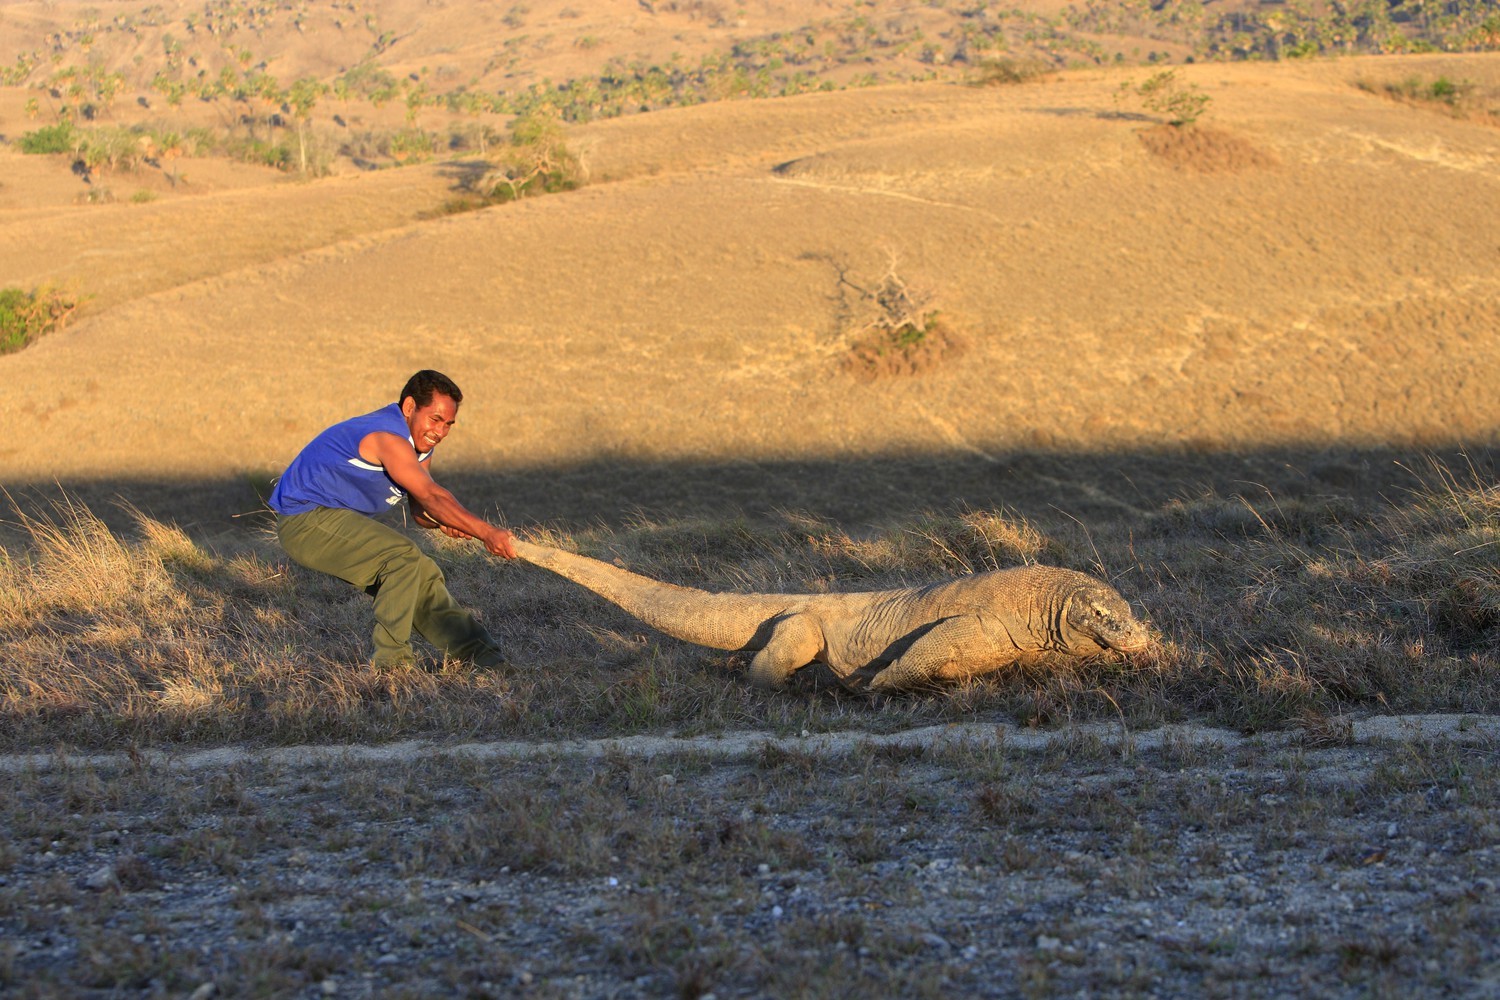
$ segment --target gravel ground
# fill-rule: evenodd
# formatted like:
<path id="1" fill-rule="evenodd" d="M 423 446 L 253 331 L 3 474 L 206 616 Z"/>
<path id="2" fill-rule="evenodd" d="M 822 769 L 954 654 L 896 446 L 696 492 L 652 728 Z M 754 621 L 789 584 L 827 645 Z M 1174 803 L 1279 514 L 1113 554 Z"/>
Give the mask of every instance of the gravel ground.
<path id="1" fill-rule="evenodd" d="M 1127 737 L 1104 726 L 1040 734 L 993 726 L 950 727 L 890 735 L 732 736 L 555 743 L 215 751 L 123 757 L 13 757 L 0 760 L 0 994 L 11 996 L 525 996 L 546 997 L 935 996 L 1500 996 L 1500 720 L 1380 719 L 1254 739 L 1202 728 L 1171 728 Z"/>

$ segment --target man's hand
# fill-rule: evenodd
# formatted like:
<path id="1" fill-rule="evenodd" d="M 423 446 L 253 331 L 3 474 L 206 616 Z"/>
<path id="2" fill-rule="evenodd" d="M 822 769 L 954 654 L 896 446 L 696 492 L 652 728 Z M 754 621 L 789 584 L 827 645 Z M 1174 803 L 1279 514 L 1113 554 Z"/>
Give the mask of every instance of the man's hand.
<path id="1" fill-rule="evenodd" d="M 440 529 L 445 527 L 431 517 L 415 498 L 408 496 L 408 505 L 414 524 L 423 529 Z"/>
<path id="2" fill-rule="evenodd" d="M 496 528 L 483 539 L 486 549 L 490 554 L 509 559 L 517 558 L 511 542 L 513 537 L 510 531 L 503 528 Z"/>

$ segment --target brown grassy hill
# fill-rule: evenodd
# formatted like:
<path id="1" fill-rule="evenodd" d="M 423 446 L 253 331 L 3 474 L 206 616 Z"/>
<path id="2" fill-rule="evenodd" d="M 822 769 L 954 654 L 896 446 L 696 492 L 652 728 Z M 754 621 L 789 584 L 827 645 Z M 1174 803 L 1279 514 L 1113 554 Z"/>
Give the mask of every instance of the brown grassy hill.
<path id="1" fill-rule="evenodd" d="M 132 203 L 133 178 L 113 176 L 114 204 L 80 204 L 66 160 L 0 151 L 0 284 L 64 283 L 88 298 L 74 326 L 2 359 L 0 482 L 118 491 L 218 527 L 322 425 L 385 402 L 414 367 L 443 368 L 470 397 L 441 461 L 483 505 L 499 505 L 512 519 L 613 517 L 630 507 L 720 502 L 755 510 L 805 505 L 860 519 L 945 502 L 1119 505 L 1327 452 L 1493 446 L 1500 427 L 1496 218 L 1500 216 L 1500 132 L 1486 119 L 1383 96 L 1380 84 L 1445 77 L 1470 82 L 1481 100 L 1500 89 L 1498 58 L 1475 55 L 1180 67 L 1177 74 L 1212 100 L 1199 126 L 1171 131 L 1118 91 L 1147 77 L 1147 69 L 1078 70 L 1011 87 L 970 87 L 949 80 L 682 108 L 569 127 L 592 181 L 579 191 L 448 216 L 432 214 L 478 167 L 469 159 L 303 182 L 214 160 L 186 164 L 187 185 Z M 860 367 L 858 348 L 876 286 L 888 273 L 921 294 L 943 329 L 911 357 Z"/>

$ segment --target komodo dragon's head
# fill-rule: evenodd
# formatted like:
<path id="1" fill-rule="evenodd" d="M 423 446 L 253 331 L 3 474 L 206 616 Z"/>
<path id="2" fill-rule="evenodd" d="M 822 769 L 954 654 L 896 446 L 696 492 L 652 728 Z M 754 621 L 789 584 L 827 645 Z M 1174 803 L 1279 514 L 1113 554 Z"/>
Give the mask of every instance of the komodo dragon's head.
<path id="1" fill-rule="evenodd" d="M 1063 615 L 1063 644 L 1071 650 L 1080 654 L 1093 651 L 1092 647 L 1123 652 L 1137 652 L 1149 645 L 1149 635 L 1146 627 L 1136 619 L 1128 602 L 1111 586 L 1090 576 L 1079 574 L 1081 579 L 1066 600 Z"/>

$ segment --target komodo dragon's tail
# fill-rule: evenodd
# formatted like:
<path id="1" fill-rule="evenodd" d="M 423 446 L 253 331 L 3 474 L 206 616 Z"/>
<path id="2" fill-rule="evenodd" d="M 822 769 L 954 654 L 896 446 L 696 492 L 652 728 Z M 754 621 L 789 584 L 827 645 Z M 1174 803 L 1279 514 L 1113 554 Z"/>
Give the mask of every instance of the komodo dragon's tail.
<path id="1" fill-rule="evenodd" d="M 667 635 L 699 645 L 726 650 L 754 650 L 762 647 L 774 620 L 803 606 L 807 595 L 781 595 L 714 593 L 657 581 L 592 558 L 515 539 L 512 544 L 519 558 L 551 571 L 590 590 Z"/>

